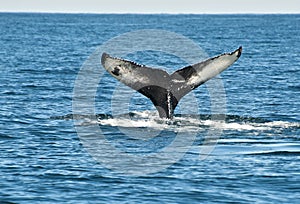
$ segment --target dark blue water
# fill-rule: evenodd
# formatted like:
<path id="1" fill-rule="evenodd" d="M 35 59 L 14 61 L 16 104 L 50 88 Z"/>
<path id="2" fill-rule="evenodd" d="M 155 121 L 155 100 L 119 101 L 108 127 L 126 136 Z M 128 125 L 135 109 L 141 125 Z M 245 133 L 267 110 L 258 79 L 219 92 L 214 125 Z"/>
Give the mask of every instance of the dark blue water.
<path id="1" fill-rule="evenodd" d="M 106 203 L 111 202 L 131 203 L 136 202 L 153 203 L 299 203 L 300 199 L 300 49 L 300 15 L 75 15 L 53 14 L 14 14 L 0 13 L 0 20 L 0 199 L 0 203 Z M 117 83 L 110 75 L 104 74 L 97 93 L 95 110 L 101 121 L 95 121 L 93 115 L 73 115 L 72 105 L 74 85 L 82 66 L 87 59 L 99 46 L 116 36 L 141 29 L 160 29 L 177 33 L 190 39 L 203 48 L 209 56 L 232 51 L 242 44 L 243 53 L 240 59 L 230 68 L 221 74 L 226 94 L 226 121 L 220 126 L 215 127 L 210 110 L 210 103 L 205 84 L 194 91 L 199 107 L 199 115 L 179 115 L 172 121 L 161 121 L 154 118 L 155 110 L 150 102 L 141 95 L 135 93 L 130 104 L 131 118 L 113 118 L 111 107 L 111 96 Z M 146 159 L 149 154 L 165 151 L 164 147 L 170 145 L 179 132 L 188 139 L 196 131 L 196 137 L 191 147 L 182 158 L 157 172 L 146 174 L 142 168 L 147 169 L 164 164 L 165 160 L 155 163 L 150 160 L 139 163 L 134 160 L 124 159 L 125 164 L 115 160 L 119 155 L 110 155 L 110 150 L 103 148 L 103 138 L 95 141 L 95 149 L 102 151 L 101 163 L 96 159 L 84 145 L 85 141 L 90 141 L 88 135 L 84 139 L 79 137 L 78 128 L 96 127 L 101 129 L 108 143 L 130 155 L 137 155 Z M 144 64 L 153 64 L 168 69 L 181 67 L 185 64 L 175 57 L 154 52 L 139 52 L 127 56 Z M 211 153 L 203 160 L 199 160 L 199 148 L 207 145 L 204 138 L 210 128 L 221 130 L 221 134 Z M 151 140 L 137 138 L 153 131 L 163 131 Z M 142 169 L 139 175 L 126 174 L 126 170 L 135 167 Z M 125 131 L 136 134 L 134 138 L 126 136 Z M 108 168 L 110 163 L 118 169 Z"/>

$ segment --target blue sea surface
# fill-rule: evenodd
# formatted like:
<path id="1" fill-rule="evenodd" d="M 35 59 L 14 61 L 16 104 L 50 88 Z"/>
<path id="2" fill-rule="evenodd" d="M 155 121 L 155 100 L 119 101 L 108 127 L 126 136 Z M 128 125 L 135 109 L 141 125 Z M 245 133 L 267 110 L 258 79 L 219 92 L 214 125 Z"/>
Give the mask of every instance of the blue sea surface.
<path id="1" fill-rule="evenodd" d="M 0 196 L 0 203 L 200 203 L 300 203 L 300 19 L 300 15 L 190 15 L 82 14 L 54 14 L 0 13 Z M 199 115 L 180 115 L 179 109 L 173 121 L 163 121 L 152 118 L 156 111 L 150 101 L 140 94 L 135 93 L 130 101 L 129 118 L 114 115 L 111 104 L 115 87 L 123 86 L 108 74 L 104 74 L 99 84 L 96 98 L 96 115 L 74 115 L 72 107 L 74 86 L 81 69 L 85 62 L 99 46 L 120 35 L 143 29 L 155 29 L 173 32 L 192 40 L 210 56 L 232 51 L 243 45 L 243 55 L 234 65 L 220 75 L 226 95 L 226 118 L 224 123 L 216 128 L 222 132 L 211 153 L 201 160 L 199 156 L 199 148 L 206 146 L 204 137 L 213 125 L 210 100 L 206 85 L 198 87 L 193 93 L 198 102 Z M 125 163 L 115 164 L 115 155 L 110 155 L 110 149 L 101 148 L 108 144 L 130 155 L 145 156 L 164 151 L 176 138 L 179 133 L 188 139 L 196 129 L 197 135 L 190 149 L 177 161 L 156 172 L 142 173 L 152 166 L 163 165 L 165 161 L 154 163 L 150 160 L 140 163 L 124 159 Z M 142 64 L 149 64 L 173 71 L 187 65 L 174 56 L 157 52 L 147 51 L 128 54 L 128 58 Z M 96 159 L 84 144 L 85 140 L 78 134 L 78 128 L 95 127 L 101 129 L 106 139 L 95 141 L 95 150 L 99 142 L 102 162 Z M 142 170 L 139 175 L 126 174 L 123 170 L 137 166 Z M 149 132 L 161 132 L 149 140 L 142 137 Z M 127 137 L 124 132 L 135 134 L 135 138 Z M 119 168 L 108 168 L 110 162 Z"/>

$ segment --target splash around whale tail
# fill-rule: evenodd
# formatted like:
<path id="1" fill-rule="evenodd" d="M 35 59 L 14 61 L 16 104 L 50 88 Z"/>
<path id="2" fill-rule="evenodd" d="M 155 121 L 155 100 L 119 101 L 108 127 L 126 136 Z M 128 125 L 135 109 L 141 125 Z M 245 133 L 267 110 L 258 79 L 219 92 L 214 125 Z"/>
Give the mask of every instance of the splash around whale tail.
<path id="1" fill-rule="evenodd" d="M 134 62 L 113 57 L 106 53 L 102 54 L 101 62 L 103 66 L 112 76 L 126 85 L 139 92 L 150 99 L 155 106 L 161 118 L 167 118 L 171 119 L 174 113 L 176 107 L 181 98 L 191 91 L 217 75 L 233 64 L 241 55 L 242 51 L 242 47 L 241 47 L 230 53 L 225 53 L 208 59 L 199 63 L 185 67 L 174 72 L 175 73 L 169 74 L 163 70 L 140 65 Z"/>

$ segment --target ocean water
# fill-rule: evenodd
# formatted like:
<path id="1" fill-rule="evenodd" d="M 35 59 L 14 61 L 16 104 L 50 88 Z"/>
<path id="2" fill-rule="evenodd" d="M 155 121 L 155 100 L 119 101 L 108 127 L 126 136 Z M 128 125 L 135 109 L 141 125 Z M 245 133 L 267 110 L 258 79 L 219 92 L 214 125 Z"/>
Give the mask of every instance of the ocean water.
<path id="1" fill-rule="evenodd" d="M 108 15 L 0 13 L 0 196 L 0 203 L 209 203 L 300 203 L 300 86 L 300 15 Z M 149 100 L 137 93 L 132 92 L 102 70 L 100 63 L 101 46 L 125 34 L 143 30 L 144 34 L 153 31 L 174 33 L 191 40 L 209 56 L 214 56 L 243 46 L 243 54 L 237 62 L 218 77 L 224 87 L 225 101 L 222 114 L 216 115 L 211 105 L 219 97 L 213 97 L 208 90 L 209 84 L 198 87 L 179 107 L 172 121 L 158 119 L 155 109 Z M 159 51 L 145 50 L 121 56 L 139 63 L 164 68 L 170 72 L 188 64 L 179 57 Z M 92 96 L 90 89 L 86 89 L 86 97 L 94 101 L 91 111 L 83 111 L 74 104 L 77 98 L 76 87 L 90 87 L 92 79 L 87 77 L 80 81 L 82 70 L 96 65 L 95 73 L 84 76 L 101 76 Z M 191 107 L 196 104 L 197 113 L 184 112 L 184 103 Z M 183 45 L 178 48 L 184 53 L 191 53 L 191 48 Z M 90 56 L 95 56 L 96 64 L 88 65 Z M 128 109 L 116 113 L 114 107 L 120 106 Z M 117 100 L 124 97 L 129 104 L 123 104 Z M 122 46 L 130 49 L 134 46 L 129 39 L 128 46 Z M 174 45 L 167 40 L 167 48 Z M 138 40 L 143 43 L 145 37 Z M 176 38 L 171 39 L 176 45 Z"/>

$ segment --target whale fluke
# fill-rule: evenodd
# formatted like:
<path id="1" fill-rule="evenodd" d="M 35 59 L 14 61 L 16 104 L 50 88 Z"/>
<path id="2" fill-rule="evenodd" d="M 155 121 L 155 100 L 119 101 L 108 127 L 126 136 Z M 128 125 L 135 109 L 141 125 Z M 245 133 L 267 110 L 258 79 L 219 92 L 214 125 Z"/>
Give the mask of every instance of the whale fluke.
<path id="1" fill-rule="evenodd" d="M 106 53 L 102 54 L 101 62 L 104 68 L 114 77 L 118 80 L 149 98 L 155 106 L 161 118 L 167 118 L 172 119 L 174 111 L 181 98 L 191 91 L 217 75 L 233 64 L 241 55 L 242 51 L 242 47 L 241 47 L 230 53 L 225 53 L 193 65 L 188 66 L 178 70 L 171 74 L 169 74 L 163 70 L 140 65 L 134 62 L 113 57 Z"/>

